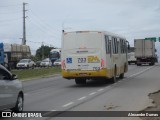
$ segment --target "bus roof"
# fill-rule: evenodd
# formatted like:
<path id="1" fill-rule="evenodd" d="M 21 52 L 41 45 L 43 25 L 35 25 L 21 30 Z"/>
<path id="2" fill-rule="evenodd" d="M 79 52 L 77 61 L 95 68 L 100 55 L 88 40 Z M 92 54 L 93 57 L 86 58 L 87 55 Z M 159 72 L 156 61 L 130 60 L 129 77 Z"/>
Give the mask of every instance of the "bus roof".
<path id="1" fill-rule="evenodd" d="M 101 33 L 112 36 L 118 37 L 123 39 L 127 39 L 125 37 L 111 32 L 105 31 L 92 31 L 88 30 L 86 31 L 74 31 L 68 32 L 64 32 L 64 34 L 73 33 L 95 33 L 93 32 Z"/>
<path id="2" fill-rule="evenodd" d="M 61 50 L 61 48 L 54 48 L 56 49 L 51 49 L 50 53 L 51 52 L 60 52 Z"/>

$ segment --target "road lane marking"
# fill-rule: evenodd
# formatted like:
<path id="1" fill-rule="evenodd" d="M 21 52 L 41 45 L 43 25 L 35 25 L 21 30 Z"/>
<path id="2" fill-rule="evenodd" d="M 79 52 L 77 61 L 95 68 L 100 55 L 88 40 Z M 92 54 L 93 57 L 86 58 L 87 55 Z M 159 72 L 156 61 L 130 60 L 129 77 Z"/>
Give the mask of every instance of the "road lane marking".
<path id="1" fill-rule="evenodd" d="M 25 93 L 23 94 L 26 96 L 29 94 Z"/>
<path id="2" fill-rule="evenodd" d="M 99 92 L 104 90 L 105 89 L 100 89 L 98 90 Z"/>
<path id="3" fill-rule="evenodd" d="M 88 95 L 93 95 L 97 93 L 98 92 L 93 92 Z"/>
<path id="4" fill-rule="evenodd" d="M 144 70 L 134 74 L 131 75 L 127 78 L 130 78 L 140 74 L 152 68 L 153 67 L 155 67 L 153 66 L 151 67 L 150 67 Z"/>
<path id="5" fill-rule="evenodd" d="M 77 100 L 82 100 L 86 98 L 86 96 L 82 97 Z"/>
<path id="6" fill-rule="evenodd" d="M 109 84 L 111 85 L 104 87 L 107 89 L 111 88 L 113 85 L 114 84 Z"/>
<path id="7" fill-rule="evenodd" d="M 66 107 L 73 104 L 75 102 L 71 102 L 69 103 L 68 103 L 62 106 L 62 107 Z"/>
<path id="8" fill-rule="evenodd" d="M 50 110 L 53 111 L 58 111 L 56 110 Z"/>

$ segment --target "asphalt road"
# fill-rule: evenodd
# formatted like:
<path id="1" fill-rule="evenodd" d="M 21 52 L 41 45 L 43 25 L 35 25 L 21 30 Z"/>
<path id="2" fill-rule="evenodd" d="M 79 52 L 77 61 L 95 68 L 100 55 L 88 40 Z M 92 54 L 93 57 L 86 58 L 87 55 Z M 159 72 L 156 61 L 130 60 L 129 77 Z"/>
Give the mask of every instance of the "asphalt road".
<path id="1" fill-rule="evenodd" d="M 55 77 L 36 80 L 28 81 L 23 82 L 24 89 L 25 93 L 25 98 L 24 111 L 46 111 L 47 113 L 50 111 L 127 111 L 137 111 L 142 110 L 146 107 L 152 105 L 151 101 L 148 97 L 149 93 L 159 90 L 160 88 L 159 86 L 160 82 L 159 77 L 160 79 L 160 65 L 150 66 L 143 66 L 129 65 L 129 71 L 125 74 L 125 78 L 122 80 L 118 80 L 118 82 L 114 84 L 110 82 L 106 83 L 102 80 L 98 81 L 88 81 L 86 85 L 76 85 L 74 80 L 68 80 L 64 79 L 60 76 Z M 67 119 L 58 117 L 56 118 L 46 118 L 49 119 L 57 119 L 55 120 L 63 119 Z M 94 119 L 96 120 L 100 118 L 88 118 L 89 119 Z M 86 118 L 75 118 L 77 119 L 84 119 Z M 132 118 L 126 118 L 125 119 L 129 120 Z M 116 119 L 114 118 L 106 118 L 109 119 Z M 137 118 L 133 118 L 131 119 L 139 119 Z M 106 119 L 105 117 L 100 119 Z M 67 118 L 70 120 L 71 118 Z M 120 118 L 123 120 L 124 118 Z M 76 119 L 72 118 L 74 120 Z"/>

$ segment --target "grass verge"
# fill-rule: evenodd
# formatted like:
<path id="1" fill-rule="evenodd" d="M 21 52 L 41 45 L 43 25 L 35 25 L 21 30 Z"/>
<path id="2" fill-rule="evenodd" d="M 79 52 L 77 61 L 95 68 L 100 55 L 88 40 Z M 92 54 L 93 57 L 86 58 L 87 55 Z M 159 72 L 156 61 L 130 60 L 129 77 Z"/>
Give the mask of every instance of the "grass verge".
<path id="1" fill-rule="evenodd" d="M 29 80 L 39 78 L 47 77 L 55 75 L 55 74 L 59 74 L 61 72 L 61 68 L 59 67 L 55 67 L 51 68 L 43 68 L 31 69 L 17 70 L 13 70 L 11 71 L 12 73 L 17 75 L 18 77 L 18 79 L 23 80 Z"/>

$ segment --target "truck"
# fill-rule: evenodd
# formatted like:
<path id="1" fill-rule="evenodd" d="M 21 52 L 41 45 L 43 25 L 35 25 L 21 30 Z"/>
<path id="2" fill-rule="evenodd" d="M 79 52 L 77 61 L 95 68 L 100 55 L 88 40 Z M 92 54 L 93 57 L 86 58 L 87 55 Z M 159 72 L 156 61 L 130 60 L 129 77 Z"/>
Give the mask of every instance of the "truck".
<path id="1" fill-rule="evenodd" d="M 130 65 L 132 63 L 137 64 L 137 61 L 135 57 L 135 53 L 134 52 L 130 52 L 129 54 L 128 52 L 128 64 Z"/>
<path id="2" fill-rule="evenodd" d="M 31 57 L 31 54 L 30 47 L 26 45 L 13 44 L 5 43 L 0 43 L 0 64 L 4 66 L 9 69 L 15 69 L 18 62 L 22 59 L 26 59 Z"/>
<path id="3" fill-rule="evenodd" d="M 136 39 L 134 40 L 135 52 L 135 56 L 137 60 L 137 66 L 142 66 L 140 65 L 145 64 L 154 65 L 155 63 L 157 58 L 155 53 L 156 51 L 155 46 L 155 42 L 152 40 L 140 39 Z"/>

